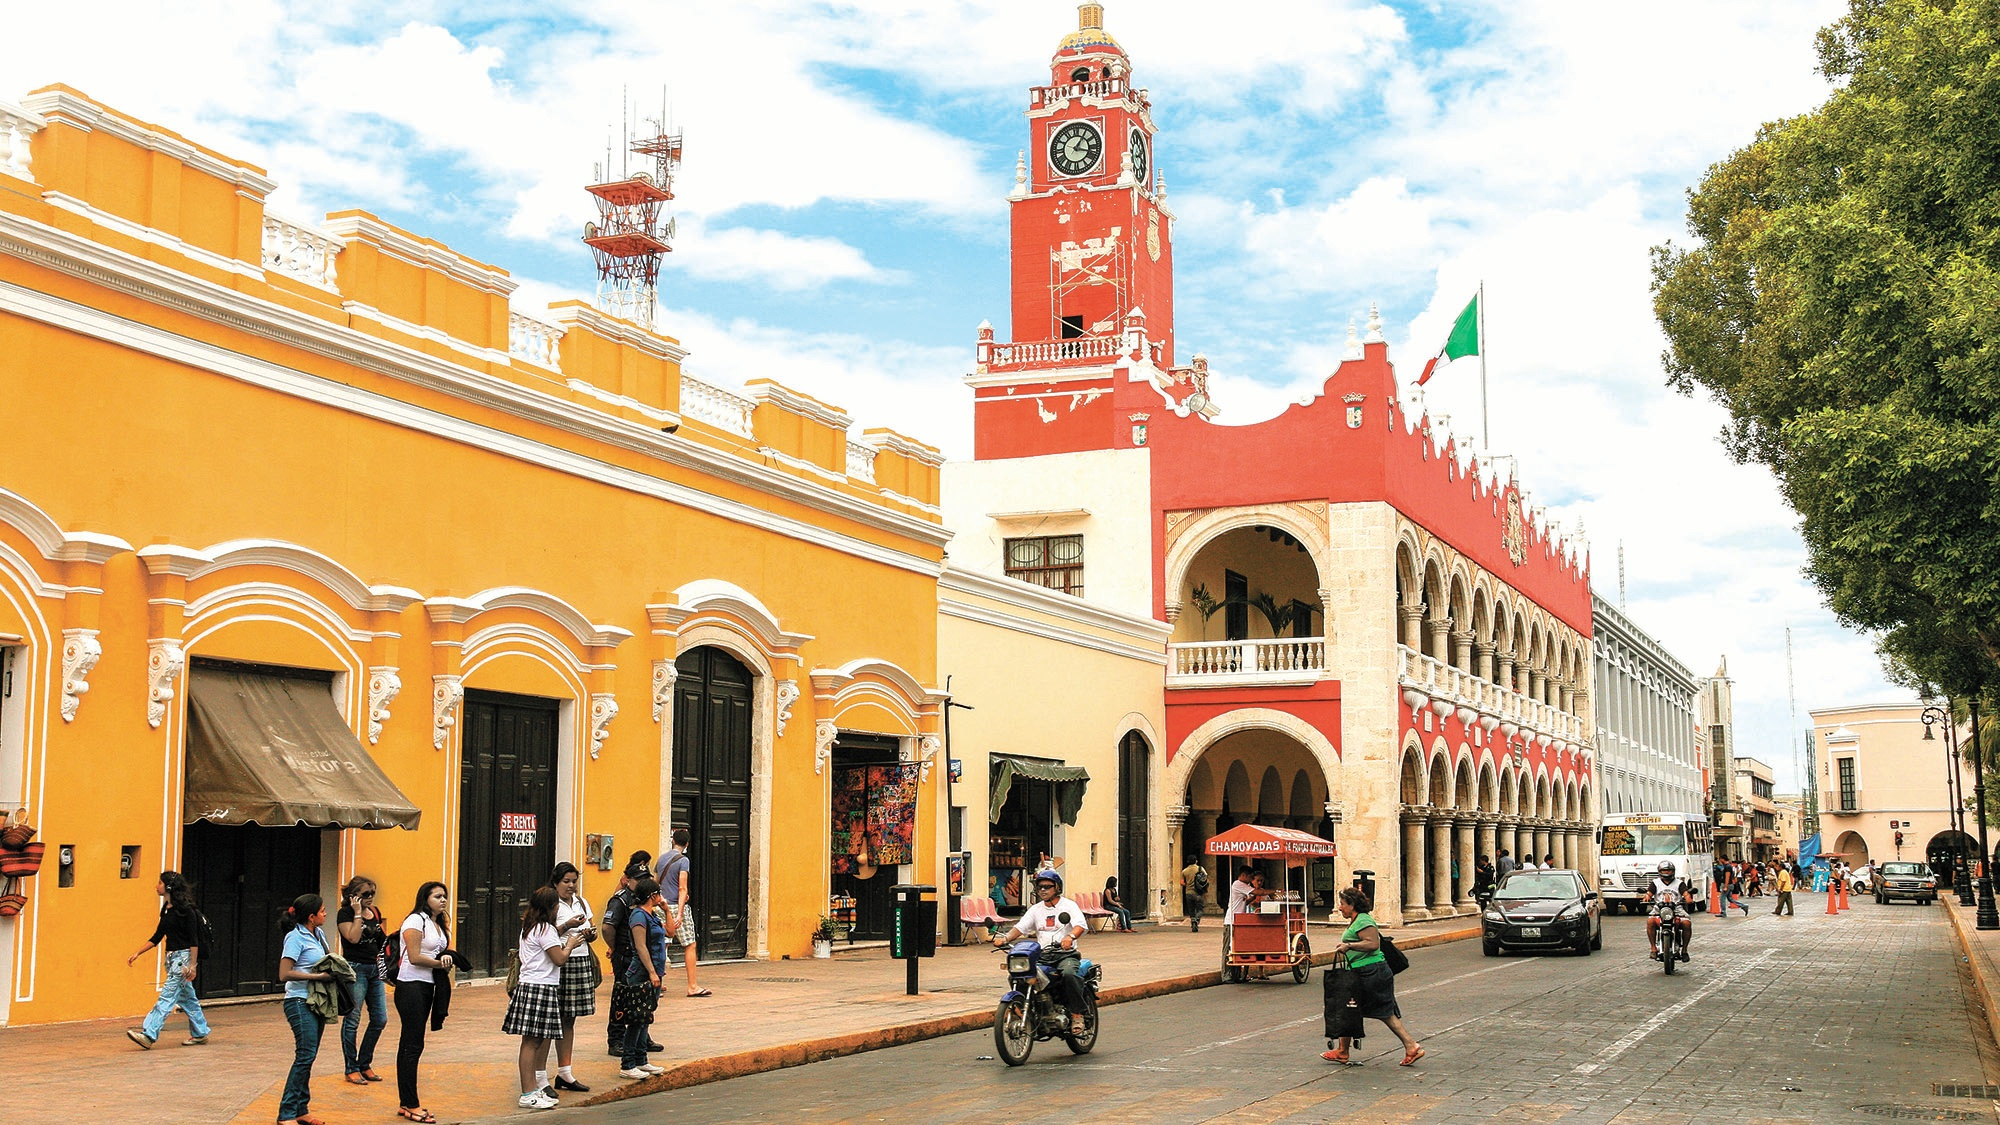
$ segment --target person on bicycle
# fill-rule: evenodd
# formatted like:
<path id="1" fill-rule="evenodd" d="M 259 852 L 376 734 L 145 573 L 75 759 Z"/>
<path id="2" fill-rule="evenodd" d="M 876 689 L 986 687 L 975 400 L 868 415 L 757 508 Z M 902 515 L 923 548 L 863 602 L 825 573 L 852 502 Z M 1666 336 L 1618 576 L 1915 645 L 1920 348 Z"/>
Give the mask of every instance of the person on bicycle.
<path id="1" fill-rule="evenodd" d="M 1034 880 L 1038 901 L 1026 910 L 1013 928 L 995 936 L 994 945 L 1004 946 L 1017 935 L 1034 938 L 1041 946 L 1040 963 L 1049 971 L 1056 994 L 1069 1014 L 1072 1036 L 1081 1036 L 1086 1031 L 1084 1014 L 1087 1005 L 1080 975 L 1081 957 L 1075 943 L 1087 928 L 1083 912 L 1074 901 L 1064 896 L 1062 876 L 1055 868 L 1046 868 L 1035 873 Z"/>
<path id="2" fill-rule="evenodd" d="M 1647 934 L 1653 958 L 1658 959 L 1660 955 L 1658 933 L 1661 917 L 1670 917 L 1681 931 L 1681 960 L 1686 961 L 1691 933 L 1691 921 L 1683 904 L 1692 898 L 1692 888 L 1686 879 L 1677 879 L 1673 863 L 1663 860 L 1659 865 L 1656 875 L 1644 897 L 1644 901 L 1655 906 L 1647 921 Z"/>

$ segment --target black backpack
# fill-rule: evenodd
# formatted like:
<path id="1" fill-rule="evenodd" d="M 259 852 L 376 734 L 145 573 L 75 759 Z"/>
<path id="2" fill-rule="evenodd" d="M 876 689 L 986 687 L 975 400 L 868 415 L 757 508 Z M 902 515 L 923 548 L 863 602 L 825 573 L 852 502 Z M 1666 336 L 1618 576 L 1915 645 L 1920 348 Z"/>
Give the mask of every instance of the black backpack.
<path id="1" fill-rule="evenodd" d="M 1192 883 L 1192 889 L 1197 896 L 1205 896 L 1210 888 L 1210 877 L 1206 869 L 1197 867 Z"/>

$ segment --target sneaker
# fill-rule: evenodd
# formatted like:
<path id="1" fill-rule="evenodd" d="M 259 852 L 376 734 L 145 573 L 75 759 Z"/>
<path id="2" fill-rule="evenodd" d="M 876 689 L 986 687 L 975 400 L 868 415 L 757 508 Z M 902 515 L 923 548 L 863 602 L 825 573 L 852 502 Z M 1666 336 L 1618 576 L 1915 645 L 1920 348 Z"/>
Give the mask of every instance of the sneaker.
<path id="1" fill-rule="evenodd" d="M 540 1090 L 519 1096 L 518 1103 L 519 1108 L 538 1110 L 556 1108 L 558 1103 L 544 1095 Z"/>
<path id="2" fill-rule="evenodd" d="M 621 1077 L 634 1080 L 652 1077 L 652 1072 L 642 1065 L 637 1067 L 630 1067 L 622 1069 L 618 1072 Z"/>
<path id="3" fill-rule="evenodd" d="M 208 1035 L 202 1035 L 200 1036 L 193 1036 L 188 1039 L 183 1041 L 182 1046 L 195 1046 L 206 1045 L 208 1042 Z"/>
<path id="4" fill-rule="evenodd" d="M 664 1073 L 664 1068 L 650 1063 L 645 1063 L 638 1068 L 650 1075 L 656 1075 Z"/>
<path id="5" fill-rule="evenodd" d="M 137 1028 L 129 1028 L 124 1032 L 128 1038 L 143 1049 L 150 1050 L 156 1042 L 154 1038 L 147 1036 L 143 1029 Z"/>

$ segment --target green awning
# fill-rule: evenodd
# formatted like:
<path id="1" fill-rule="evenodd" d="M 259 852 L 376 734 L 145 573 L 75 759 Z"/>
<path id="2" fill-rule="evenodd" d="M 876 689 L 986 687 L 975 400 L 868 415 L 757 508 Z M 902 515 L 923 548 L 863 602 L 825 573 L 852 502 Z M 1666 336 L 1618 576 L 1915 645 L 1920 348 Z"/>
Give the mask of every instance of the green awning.
<path id="1" fill-rule="evenodd" d="M 1087 769 L 1040 760 L 995 756 L 991 759 L 989 789 L 989 824 L 999 819 L 1015 777 L 1020 777 L 1050 782 L 1054 785 L 1058 818 L 1064 825 L 1075 825 L 1089 778 Z"/>

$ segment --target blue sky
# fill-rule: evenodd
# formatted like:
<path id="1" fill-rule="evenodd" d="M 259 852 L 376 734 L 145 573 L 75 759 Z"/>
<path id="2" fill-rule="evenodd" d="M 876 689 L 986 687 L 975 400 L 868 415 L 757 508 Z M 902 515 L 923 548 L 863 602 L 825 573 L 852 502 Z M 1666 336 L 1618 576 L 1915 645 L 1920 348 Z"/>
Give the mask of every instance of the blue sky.
<path id="1" fill-rule="evenodd" d="M 1739 743 L 1789 774 L 1782 629 L 1793 624 L 1801 707 L 1891 698 L 1867 640 L 1838 627 L 1800 574 L 1803 551 L 1767 473 L 1729 463 L 1716 441 L 1721 411 L 1665 390 L 1647 289 L 1646 248 L 1680 234 L 1683 191 L 1766 120 L 1810 109 L 1827 91 L 1812 70 L 1812 31 L 1841 14 L 1840 1 L 1603 5 L 1537 0 L 1448 3 L 1110 1 L 1106 21 L 1151 92 L 1175 225 L 1179 342 L 1212 358 L 1224 423 L 1259 420 L 1331 372 L 1349 321 L 1378 301 L 1394 357 L 1412 378 L 1476 286 L 1487 285 L 1494 450 L 1517 457 L 1523 482 L 1567 529 L 1587 526 L 1599 589 L 1616 596 L 1616 544 L 1625 544 L 1628 611 L 1703 676 L 1727 653 L 1737 686 Z M 675 2 L 302 4 L 224 0 L 165 6 L 117 2 L 94 7 L 101 32 L 83 38 L 67 12 L 49 5 L 8 17 L 28 49 L 0 53 L 0 99 L 54 80 L 268 168 L 281 185 L 272 208 L 297 219 L 359 206 L 516 274 L 522 311 L 590 291 L 594 276 L 578 234 L 591 209 L 583 191 L 626 96 L 655 114 L 663 94 L 687 140 L 677 246 L 661 282 L 662 327 L 693 349 L 690 371 L 721 384 L 769 376 L 846 406 L 862 425 L 889 424 L 961 455 L 970 451 L 965 371 L 976 324 L 987 317 L 1007 337 L 1005 196 L 1027 132 L 1019 111 L 1076 11 L 1064 1 L 692 4 Z M 1477 369 L 1464 362 L 1432 380 L 1428 403 L 1462 434 L 1478 434 Z"/>

